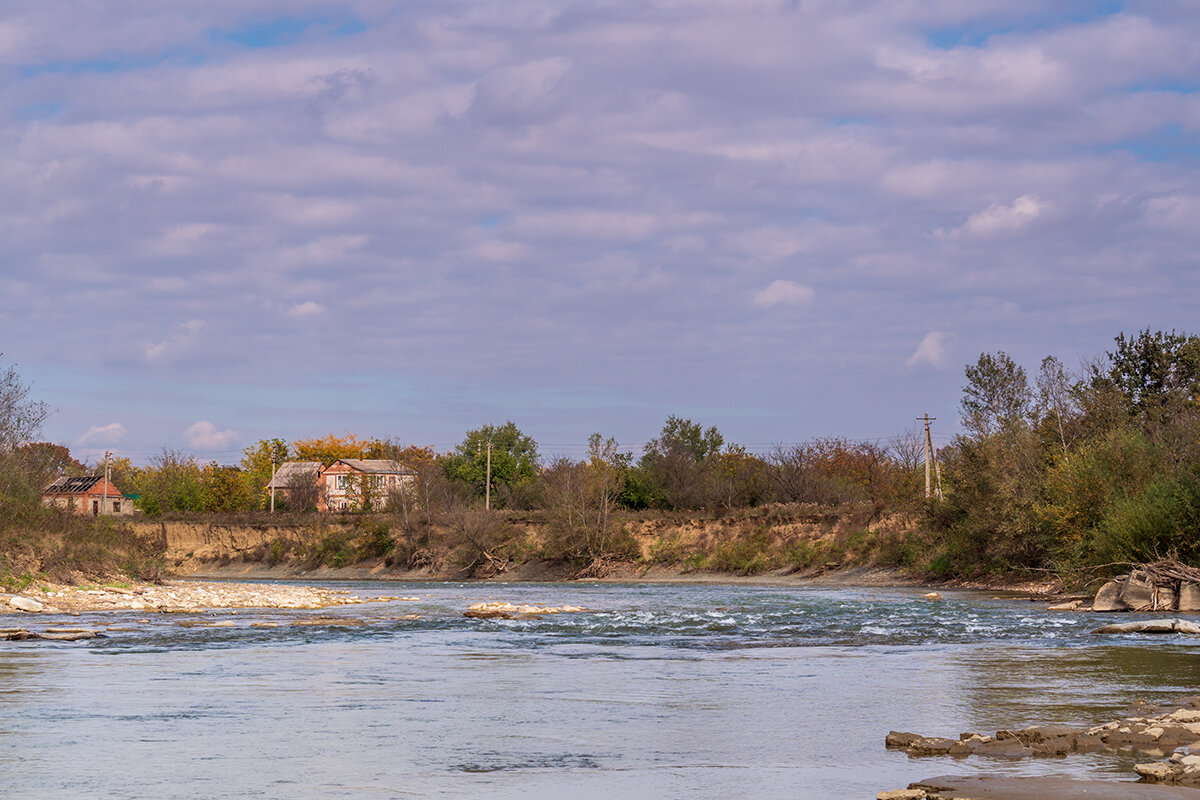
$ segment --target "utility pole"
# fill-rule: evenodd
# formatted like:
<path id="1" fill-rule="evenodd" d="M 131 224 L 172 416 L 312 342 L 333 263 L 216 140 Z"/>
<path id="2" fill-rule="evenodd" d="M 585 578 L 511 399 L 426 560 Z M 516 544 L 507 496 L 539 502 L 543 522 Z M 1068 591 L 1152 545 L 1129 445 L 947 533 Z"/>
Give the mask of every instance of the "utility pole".
<path id="1" fill-rule="evenodd" d="M 275 508 L 275 487 L 274 482 L 276 474 L 276 463 L 273 458 L 272 465 L 272 476 L 270 484 L 270 512 L 274 514 Z"/>
<path id="2" fill-rule="evenodd" d="M 101 514 L 108 514 L 108 492 L 110 469 L 110 451 L 106 451 L 105 456 L 105 469 L 103 495 L 103 500 L 101 508 Z"/>
<path id="3" fill-rule="evenodd" d="M 943 498 L 940 467 L 940 460 L 937 448 L 933 449 L 935 478 L 936 482 L 935 495 L 941 501 Z"/>
<path id="4" fill-rule="evenodd" d="M 933 450 L 930 426 L 930 422 L 937 418 L 930 417 L 926 411 L 924 416 L 916 419 L 924 422 L 925 443 L 924 448 L 925 470 L 925 497 L 929 499 L 932 495 Z"/>

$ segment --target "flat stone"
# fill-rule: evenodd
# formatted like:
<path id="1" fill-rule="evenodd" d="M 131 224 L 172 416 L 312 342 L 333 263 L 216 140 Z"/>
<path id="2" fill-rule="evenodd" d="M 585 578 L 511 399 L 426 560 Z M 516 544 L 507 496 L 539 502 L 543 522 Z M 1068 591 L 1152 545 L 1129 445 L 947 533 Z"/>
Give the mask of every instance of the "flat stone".
<path id="1" fill-rule="evenodd" d="M 1134 766 L 1134 772 L 1149 782 L 1158 783 L 1168 783 L 1173 782 L 1175 778 L 1183 773 L 1185 767 L 1167 762 L 1151 762 L 1153 763 L 1138 764 Z"/>
<path id="2" fill-rule="evenodd" d="M 16 596 L 8 598 L 9 605 L 19 610 L 29 612 L 41 612 L 44 608 L 44 604 L 30 598 Z"/>
<path id="3" fill-rule="evenodd" d="M 877 800 L 925 800 L 928 796 L 925 790 L 921 789 L 902 789 L 904 790 L 886 791 L 877 794 Z"/>
<path id="4" fill-rule="evenodd" d="M 907 748 L 907 754 L 911 757 L 924 757 L 950 754 L 952 748 L 963 743 L 956 740 L 939 737 L 922 737 L 910 743 Z"/>
<path id="5" fill-rule="evenodd" d="M 1166 785 L 1116 780 L 1080 780 L 1060 777 L 947 776 L 923 780 L 909 786 L 926 790 L 928 800 L 948 800 L 952 798 L 970 798 L 974 800 L 1098 800 L 1198 800 L 1196 789 Z"/>
<path id="6" fill-rule="evenodd" d="M 1144 633 L 1164 634 L 1175 633 L 1200 634 L 1200 625 L 1189 621 L 1178 619 L 1153 619 L 1105 625 L 1090 631 L 1095 634 Z"/>

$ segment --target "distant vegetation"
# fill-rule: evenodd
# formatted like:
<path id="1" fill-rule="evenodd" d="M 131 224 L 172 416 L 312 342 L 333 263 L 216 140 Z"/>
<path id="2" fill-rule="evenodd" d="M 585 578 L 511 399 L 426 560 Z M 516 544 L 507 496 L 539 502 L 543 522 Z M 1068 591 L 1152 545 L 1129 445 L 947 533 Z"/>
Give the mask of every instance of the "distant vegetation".
<path id="1" fill-rule="evenodd" d="M 726 439 L 717 429 L 672 415 L 639 455 L 623 450 L 617 440 L 593 433 L 584 459 L 548 458 L 511 422 L 472 429 L 451 453 L 352 433 L 297 440 L 263 439 L 246 448 L 238 465 L 202 464 L 189 454 L 165 450 L 143 467 L 119 458 L 112 463 L 114 481 L 147 516 L 208 515 L 210 519 L 256 519 L 267 506 L 272 466 L 288 460 L 330 462 L 340 458 L 385 458 L 400 461 L 418 474 L 411 488 L 388 497 L 386 512 L 339 517 L 354 524 L 301 553 L 283 542 L 258 555 L 261 560 L 301 559 L 304 563 L 343 566 L 372 557 L 412 569 L 450 554 L 465 574 L 488 575 L 533 558 L 569 564 L 575 575 L 602 574 L 609 563 L 634 561 L 743 574 L 865 561 L 903 567 L 921 576 L 952 578 L 1050 571 L 1075 574 L 1113 562 L 1144 561 L 1171 554 L 1194 563 L 1200 559 L 1200 342 L 1194 335 L 1146 331 L 1116 338 L 1113 349 L 1074 371 L 1048 356 L 1032 379 L 1004 352 L 984 354 L 967 367 L 961 405 L 963 432 L 940 452 L 943 498 L 924 498 L 923 439 L 915 427 L 885 442 L 822 438 L 754 454 Z M 36 490 L 53 476 L 84 471 L 64 447 L 31 442 L 45 414 L 9 368 L 0 440 L 0 500 L 6 505 L 5 530 L 60 530 L 81 525 L 102 539 L 113 529 L 106 520 L 79 519 L 39 507 Z M 639 525 L 701 517 L 732 522 L 718 538 L 684 544 L 667 530 L 646 557 L 630 533 Z M 816 508 L 840 515 L 836 533 L 816 541 L 786 533 Z M 315 504 L 315 491 L 278 494 L 276 509 L 305 520 Z M 0 568 L 13 572 L 13 543 L 0 545 Z M 486 491 L 488 444 L 491 449 L 491 487 Z M 482 508 L 485 493 L 490 494 L 491 512 Z"/>

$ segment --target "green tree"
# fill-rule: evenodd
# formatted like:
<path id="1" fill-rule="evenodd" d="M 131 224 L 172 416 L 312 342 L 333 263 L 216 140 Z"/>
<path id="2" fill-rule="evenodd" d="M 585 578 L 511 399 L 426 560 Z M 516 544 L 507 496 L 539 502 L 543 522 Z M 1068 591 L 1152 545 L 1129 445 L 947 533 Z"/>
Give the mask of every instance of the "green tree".
<path id="1" fill-rule="evenodd" d="M 1024 368 L 1018 365 L 1004 351 L 994 354 L 982 353 L 976 363 L 965 368 L 967 383 L 963 390 L 962 407 L 962 424 L 971 432 L 982 435 L 995 433 L 1007 427 L 1018 425 L 1028 420 L 1033 399 Z"/>
<path id="2" fill-rule="evenodd" d="M 667 419 L 659 436 L 647 443 L 640 465 L 656 487 L 666 506 L 674 508 L 697 508 L 707 503 L 711 494 L 711 462 L 720 452 L 725 440 L 715 426 L 705 429 L 690 420 L 671 415 Z"/>
<path id="3" fill-rule="evenodd" d="M 209 512 L 229 512 L 251 510 L 259 505 L 258 491 L 251 483 L 251 475 L 235 466 L 225 466 L 212 461 L 202 469 L 200 479 L 201 487 L 201 501 L 203 510 Z"/>
<path id="4" fill-rule="evenodd" d="M 489 444 L 490 442 L 491 476 L 493 487 L 505 486 L 513 487 L 533 481 L 537 477 L 539 456 L 536 442 L 521 432 L 513 422 L 508 421 L 502 426 L 487 425 L 467 432 L 463 441 L 454 452 L 443 458 L 443 466 L 449 478 L 477 487 L 481 496 L 485 491 Z"/>
<path id="5" fill-rule="evenodd" d="M 267 485 L 272 477 L 274 468 L 291 459 L 289 446 L 284 440 L 277 438 L 260 440 L 244 449 L 240 465 L 244 473 L 244 480 L 257 499 L 257 504 L 260 508 L 265 504 L 267 495 Z"/>

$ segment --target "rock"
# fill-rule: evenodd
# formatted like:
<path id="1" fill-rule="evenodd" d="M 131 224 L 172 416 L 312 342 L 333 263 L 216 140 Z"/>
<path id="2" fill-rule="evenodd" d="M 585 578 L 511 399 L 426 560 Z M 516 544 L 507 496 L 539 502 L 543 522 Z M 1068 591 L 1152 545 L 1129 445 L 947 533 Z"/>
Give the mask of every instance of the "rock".
<path id="1" fill-rule="evenodd" d="M 510 619 L 515 618 L 513 614 L 507 612 L 496 610 L 469 610 L 464 613 L 464 617 L 480 619 Z"/>
<path id="2" fill-rule="evenodd" d="M 1135 611 L 1148 610 L 1152 608 L 1154 595 L 1154 587 L 1146 578 L 1145 573 L 1138 571 L 1134 571 L 1126 579 L 1121 589 L 1120 599 L 1126 606 Z"/>
<path id="3" fill-rule="evenodd" d="M 1121 584 L 1116 581 L 1107 581 L 1097 593 L 1092 605 L 1093 612 L 1112 612 L 1129 610 L 1127 606 L 1120 600 Z"/>
<path id="4" fill-rule="evenodd" d="M 1074 600 L 1072 601 L 1050 605 L 1047 610 L 1052 611 L 1073 611 L 1080 610 L 1083 605 L 1083 601 L 1079 600 Z"/>
<path id="5" fill-rule="evenodd" d="M 75 641 L 95 638 L 99 635 L 91 631 L 80 631 L 71 633 L 43 633 L 35 634 L 36 638 L 47 640 L 66 641 Z"/>
<path id="6" fill-rule="evenodd" d="M 941 595 L 937 592 L 931 592 L 922 596 L 923 599 L 933 601 L 939 601 L 943 599 Z"/>
<path id="7" fill-rule="evenodd" d="M 9 598 L 9 605 L 19 610 L 29 612 L 40 612 L 44 608 L 43 604 L 33 599 L 19 596 L 14 596 Z"/>
<path id="8" fill-rule="evenodd" d="M 1175 590 L 1170 587 L 1156 587 L 1154 590 L 1154 610 L 1171 611 L 1177 610 L 1178 604 L 1178 596 Z"/>
<path id="9" fill-rule="evenodd" d="M 1200 585 L 1184 582 L 1180 587 L 1178 602 L 1178 610 L 1182 612 L 1200 612 Z"/>
<path id="10" fill-rule="evenodd" d="M 1177 633 L 1200 635 L 1200 625 L 1180 619 L 1156 619 L 1106 625 L 1095 629 L 1090 633 L 1097 634 L 1146 633 L 1164 634 Z"/>
<path id="11" fill-rule="evenodd" d="M 956 740 L 938 737 L 922 737 L 911 742 L 907 748 L 907 754 L 911 757 L 924 757 L 950 754 L 952 748 L 961 743 Z"/>
<path id="12" fill-rule="evenodd" d="M 902 749 L 906 748 L 913 742 L 924 737 L 919 734 L 906 732 L 890 731 L 885 738 L 885 746 L 890 749 Z"/>
<path id="13" fill-rule="evenodd" d="M 1168 762 L 1154 762 L 1143 764 L 1134 765 L 1134 771 L 1146 781 L 1156 783 L 1171 783 L 1184 772 L 1184 768 L 1179 765 L 1172 764 Z"/>
<path id="14" fill-rule="evenodd" d="M 972 753 L 976 755 L 999 758 L 1022 758 L 1035 755 L 1035 751 L 1031 748 L 1025 746 L 1017 739 L 997 740 L 982 742 L 971 745 Z"/>
<path id="15" fill-rule="evenodd" d="M 885 791 L 877 794 L 877 800 L 924 800 L 928 797 L 927 792 L 923 789 L 903 789 L 905 790 Z"/>
<path id="16" fill-rule="evenodd" d="M 232 628 L 237 626 L 237 623 L 231 620 L 226 620 L 209 623 L 203 626 L 205 627 L 214 628 Z"/>

